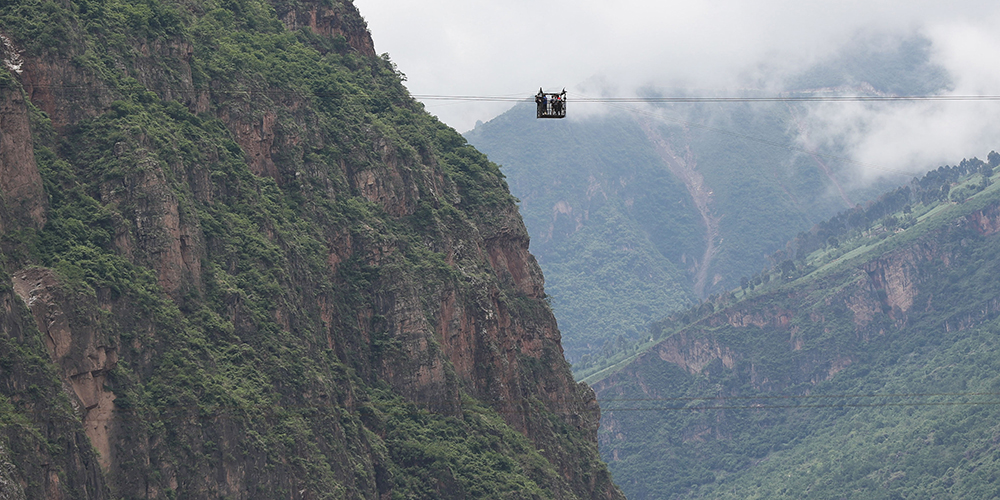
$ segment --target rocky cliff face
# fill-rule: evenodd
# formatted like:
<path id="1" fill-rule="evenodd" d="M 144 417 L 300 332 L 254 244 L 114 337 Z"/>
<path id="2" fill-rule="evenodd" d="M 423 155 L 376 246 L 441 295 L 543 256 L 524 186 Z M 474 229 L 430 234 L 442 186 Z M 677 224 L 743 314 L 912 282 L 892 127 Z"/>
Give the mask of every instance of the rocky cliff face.
<path id="1" fill-rule="evenodd" d="M 293 31 L 307 26 L 314 33 L 337 40 L 341 39 L 357 52 L 365 56 L 371 57 L 375 56 L 374 44 L 368 31 L 366 23 L 357 13 L 353 5 L 338 3 L 321 5 L 309 1 L 298 3 L 284 3 L 275 6 L 278 16 L 289 30 Z"/>
<path id="2" fill-rule="evenodd" d="M 24 19 L 8 36 L 23 60 L 23 73 L 11 72 L 0 92 L 2 226 L 6 239 L 4 333 L 3 402 L 24 420 L 4 426 L 13 469 L 3 469 L 0 480 L 12 479 L 29 498 L 173 497 L 391 498 L 395 495 L 430 497 L 622 498 L 595 452 L 599 413 L 592 390 L 573 382 L 523 224 L 498 170 L 455 133 L 429 117 L 406 94 L 390 62 L 376 57 L 363 20 L 351 3 L 243 3 L 207 13 L 192 4 L 158 3 L 140 31 L 126 31 L 79 5 L 60 12 L 6 9 L 2 15 Z M 49 45 L 26 38 L 33 28 L 81 45 Z M 38 391 L 54 396 L 44 411 L 63 415 L 56 424 L 38 416 Z M 62 33 L 44 31 L 55 14 L 73 19 Z M 86 40 L 74 29 L 86 27 L 116 36 Z M 59 458 L 43 449 L 60 444 Z M 96 50 L 108 58 L 87 59 Z"/>
<path id="3" fill-rule="evenodd" d="M 83 299 L 61 288 L 53 271 L 42 268 L 31 268 L 15 273 L 12 279 L 14 292 L 29 308 L 44 342 L 51 360 L 60 370 L 60 378 L 68 388 L 67 393 L 74 397 L 71 402 L 75 411 L 82 416 L 84 431 L 97 452 L 105 469 L 110 466 L 111 442 L 108 430 L 113 420 L 115 394 L 106 388 L 107 375 L 117 364 L 117 345 L 110 340 L 111 333 L 102 329 L 97 318 L 98 310 L 96 301 Z"/>
<path id="4" fill-rule="evenodd" d="M 51 364 L 45 347 L 38 337 L 32 315 L 7 281 L 0 285 L 0 330 L 3 334 L 0 360 L 3 364 L 1 392 L 5 418 L 0 437 L 3 447 L 0 458 L 0 495 L 10 498 L 109 498 L 105 478 L 92 444 L 81 423 L 87 410 L 78 404 L 72 407 L 66 396 L 72 393 L 72 378 L 66 377 L 61 379 Z M 82 380 L 78 384 L 87 397 L 94 395 L 94 385 Z M 87 378 L 91 375 L 66 366 L 68 372 Z"/>
<path id="5" fill-rule="evenodd" d="M 7 222 L 0 220 L 0 229 L 13 225 L 14 219 L 33 227 L 40 227 L 44 222 L 44 210 L 46 205 L 40 176 L 35 161 L 29 125 L 27 105 L 21 93 L 13 88 L 0 88 L 0 194 L 9 214 Z"/>

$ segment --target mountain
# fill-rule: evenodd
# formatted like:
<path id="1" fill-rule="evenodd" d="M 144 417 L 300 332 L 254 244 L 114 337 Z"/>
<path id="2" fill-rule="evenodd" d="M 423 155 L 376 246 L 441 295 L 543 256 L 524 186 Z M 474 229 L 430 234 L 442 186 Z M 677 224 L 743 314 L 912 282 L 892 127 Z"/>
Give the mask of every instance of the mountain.
<path id="1" fill-rule="evenodd" d="M 809 120 L 812 104 L 743 102 L 629 106 L 574 103 L 570 94 L 565 120 L 536 120 L 531 105 L 520 105 L 464 134 L 469 141 L 500 165 L 519 204 L 563 331 L 564 347 L 575 368 L 588 366 L 589 358 L 622 342 L 639 340 L 653 321 L 739 285 L 739 280 L 773 264 L 767 258 L 799 233 L 845 209 L 853 207 L 908 179 L 889 172 L 870 184 L 855 182 L 858 166 L 844 160 L 848 154 L 840 145 L 827 143 Z M 947 74 L 929 61 L 929 43 L 922 38 L 890 39 L 863 37 L 831 58 L 786 79 L 784 92 L 800 96 L 840 93 L 932 93 L 948 86 Z M 645 97 L 689 95 L 690 91 L 644 89 Z M 747 90 L 736 97 L 757 97 L 774 94 Z"/>
<path id="2" fill-rule="evenodd" d="M 0 236 L 0 498 L 387 498 L 623 499 L 597 454 L 598 409 L 592 390 L 572 379 L 523 224 L 499 168 L 410 97 L 389 57 L 376 55 L 364 21 L 350 1 L 225 0 L 221 1 L 20 0 L 0 3 Z"/>
<path id="3" fill-rule="evenodd" d="M 1000 163 L 1000 154 L 991 153 L 989 164 L 975 159 L 937 169 L 871 202 L 825 221 L 792 241 L 782 263 L 750 280 L 746 287 L 653 325 L 655 339 L 635 348 L 635 355 L 602 361 L 603 366 L 585 379 L 594 386 L 604 413 L 600 432 L 601 448 L 618 484 L 630 499 L 695 498 L 990 498 L 999 495 L 997 455 L 997 404 L 1000 316 L 1000 190 L 994 170 Z"/>
<path id="4" fill-rule="evenodd" d="M 520 211 L 531 233 L 531 249 L 546 269 L 547 289 L 559 317 L 569 357 L 599 349 L 610 332 L 636 338 L 645 331 L 649 322 L 695 300 L 682 263 L 702 253 L 703 231 L 699 224 L 699 216 L 682 182 L 669 173 L 637 123 L 620 117 L 566 124 L 534 119 L 526 107 L 517 107 L 466 135 L 470 141 L 503 165 L 504 174 L 520 201 Z"/>

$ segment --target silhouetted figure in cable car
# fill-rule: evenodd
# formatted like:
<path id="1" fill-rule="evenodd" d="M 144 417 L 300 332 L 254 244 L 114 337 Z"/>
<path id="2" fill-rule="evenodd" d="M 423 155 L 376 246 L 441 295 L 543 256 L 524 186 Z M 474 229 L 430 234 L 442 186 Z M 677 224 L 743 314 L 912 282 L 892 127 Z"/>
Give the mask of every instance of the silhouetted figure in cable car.
<path id="1" fill-rule="evenodd" d="M 540 87 L 538 94 L 535 95 L 536 109 L 537 107 L 536 114 L 539 119 L 546 113 L 547 109 L 547 96 Z"/>
<path id="2" fill-rule="evenodd" d="M 560 93 L 545 93 L 540 87 L 539 92 L 535 97 L 536 107 L 536 118 L 565 118 L 565 99 L 566 93 L 565 89 Z"/>

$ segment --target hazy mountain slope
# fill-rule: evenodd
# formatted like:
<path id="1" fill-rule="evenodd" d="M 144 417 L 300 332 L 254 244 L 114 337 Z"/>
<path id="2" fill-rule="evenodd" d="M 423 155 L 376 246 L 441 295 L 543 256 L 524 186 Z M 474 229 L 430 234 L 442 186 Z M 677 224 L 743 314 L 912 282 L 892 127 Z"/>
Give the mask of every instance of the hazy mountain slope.
<path id="1" fill-rule="evenodd" d="M 770 273 L 764 286 L 716 310 L 703 308 L 685 323 L 661 324 L 663 338 L 646 346 L 640 354 L 591 378 L 605 411 L 601 433 L 602 451 L 628 498 L 831 498 L 990 497 L 998 495 L 996 453 L 998 327 L 1000 288 L 995 278 L 1000 264 L 1000 185 L 984 187 L 982 168 L 990 175 L 993 167 L 963 161 L 973 168 L 960 178 L 960 168 L 932 172 L 920 182 L 886 195 L 866 210 L 856 210 L 839 219 L 839 242 L 810 250 L 807 259 Z M 792 247 L 812 248 L 809 237 L 794 241 Z"/>
<path id="2" fill-rule="evenodd" d="M 465 134 L 469 141 L 501 165 L 514 193 L 522 202 L 521 211 L 532 238 L 532 249 L 546 273 L 569 359 L 577 366 L 585 353 L 597 353 L 605 340 L 640 338 L 635 325 L 685 306 L 692 297 L 703 298 L 737 287 L 739 279 L 772 264 L 767 258 L 794 236 L 838 212 L 862 202 L 907 179 L 899 176 L 864 185 L 855 181 L 857 166 L 843 162 L 845 152 L 811 135 L 808 108 L 801 104 L 767 103 L 679 104 L 668 106 L 612 106 L 595 115 L 597 104 L 573 103 L 571 95 L 567 120 L 537 121 L 530 106 L 519 106 Z M 864 37 L 803 73 L 786 78 L 787 91 L 810 93 L 838 88 L 842 92 L 932 93 L 948 85 L 944 70 L 929 63 L 927 40 Z M 620 218 L 589 218 L 594 200 L 623 207 Z M 637 264 L 619 269 L 620 279 L 582 270 L 604 269 L 628 259 Z M 616 248 L 603 263 L 595 261 L 590 244 Z M 649 95 L 678 95 L 679 91 L 647 89 Z M 655 282 L 632 279 L 643 274 Z M 635 236 L 648 241 L 637 246 Z M 663 266 L 651 273 L 648 266 Z M 821 156 L 806 152 L 819 149 Z"/>
<path id="3" fill-rule="evenodd" d="M 843 48 L 828 61 L 814 66 L 790 78 L 786 86 L 793 89 L 829 87 L 857 87 L 867 85 L 882 92 L 895 95 L 929 95 L 951 86 L 951 79 L 946 70 L 930 61 L 931 41 L 918 35 L 903 37 L 873 33 L 860 33 L 849 45 Z"/>
<path id="4" fill-rule="evenodd" d="M 256 0 L 128 3 L 115 0 L 83 0 L 58 3 L 27 0 L 0 5 L 5 67 L 0 70 L 0 396 L 0 496 L 12 498 L 622 498 L 596 453 L 598 412 L 592 391 L 572 379 L 521 219 L 498 168 L 409 97 L 390 61 L 375 55 L 364 21 L 350 2 L 265 2 Z"/>
<path id="5" fill-rule="evenodd" d="M 547 289 L 566 336 L 567 354 L 576 357 L 599 348 L 610 334 L 634 338 L 642 334 L 649 322 L 690 303 L 693 297 L 683 271 L 684 262 L 703 252 L 703 237 L 698 213 L 683 184 L 674 178 L 635 121 L 616 116 L 607 116 L 588 121 L 570 123 L 534 120 L 531 107 L 518 107 L 467 134 L 468 139 L 503 164 L 505 175 L 520 200 L 520 211 L 532 232 L 531 248 L 547 271 Z"/>
<path id="6" fill-rule="evenodd" d="M 782 105 L 731 104 L 663 111 L 667 121 L 648 111 L 634 114 L 618 112 L 595 118 L 536 124 L 527 107 L 516 108 L 466 134 L 469 140 L 501 165 L 515 195 L 521 200 L 521 212 L 532 236 L 532 248 L 545 272 L 570 359 L 577 363 L 584 354 L 597 352 L 604 341 L 620 336 L 635 341 L 649 322 L 688 305 L 693 298 L 721 292 L 738 285 L 738 278 L 770 265 L 766 256 L 783 247 L 789 238 L 856 201 L 842 195 L 814 158 L 779 145 L 793 143 L 793 111 Z M 617 211 L 619 217 L 593 216 L 597 208 Z M 602 245 L 618 251 L 598 253 L 589 248 Z M 617 265 L 616 274 L 593 272 Z M 656 295 L 643 293 L 654 288 Z M 624 268 L 622 262 L 636 262 Z"/>
<path id="7" fill-rule="evenodd" d="M 708 210 L 717 219 L 715 249 L 705 268 L 707 280 L 700 290 L 702 297 L 730 289 L 737 285 L 739 277 L 769 265 L 766 256 L 783 246 L 788 239 L 826 217 L 850 206 L 856 201 L 849 196 L 841 196 L 836 183 L 841 180 L 828 177 L 816 159 L 799 151 L 780 146 L 794 144 L 794 110 L 785 105 L 732 104 L 725 107 L 701 107 L 691 110 L 687 120 L 710 128 L 669 125 L 660 128 L 659 134 L 666 141 L 688 149 L 709 194 Z"/>

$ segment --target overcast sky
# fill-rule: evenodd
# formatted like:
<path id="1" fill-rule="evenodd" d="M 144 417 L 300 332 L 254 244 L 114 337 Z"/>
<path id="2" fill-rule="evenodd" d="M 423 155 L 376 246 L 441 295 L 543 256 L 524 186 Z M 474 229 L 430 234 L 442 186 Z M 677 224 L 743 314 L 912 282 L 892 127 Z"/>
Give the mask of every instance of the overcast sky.
<path id="1" fill-rule="evenodd" d="M 629 95 L 637 86 L 650 84 L 691 89 L 695 92 L 736 90 L 750 82 L 772 82 L 823 59 L 862 34 L 923 35 L 932 41 L 931 60 L 947 69 L 954 83 L 953 93 L 1000 95 L 1000 1 L 757 0 L 649 1 L 645 0 L 428 0 L 416 3 L 393 0 L 354 0 L 371 30 L 378 53 L 387 52 L 408 79 L 406 85 L 413 94 L 462 95 L 531 95 L 541 86 L 553 91 L 565 88 L 579 91 L 579 84 L 595 77 L 615 88 L 614 95 Z M 992 148 L 1000 149 L 1000 108 L 1000 103 L 976 103 L 871 108 L 863 106 L 826 107 L 815 114 L 816 127 L 853 146 L 859 160 L 905 168 L 900 157 L 918 157 L 921 164 L 932 158 L 955 162 L 963 156 L 983 156 Z M 426 101 L 427 110 L 462 132 L 506 110 L 511 104 Z"/>

